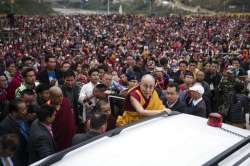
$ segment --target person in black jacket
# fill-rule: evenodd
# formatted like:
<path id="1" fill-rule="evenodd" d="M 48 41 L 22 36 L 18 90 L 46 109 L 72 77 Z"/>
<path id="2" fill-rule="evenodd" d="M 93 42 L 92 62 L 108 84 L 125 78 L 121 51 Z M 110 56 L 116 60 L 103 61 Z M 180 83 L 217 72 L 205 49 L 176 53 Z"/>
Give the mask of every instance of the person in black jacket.
<path id="1" fill-rule="evenodd" d="M 180 61 L 179 64 L 178 71 L 174 73 L 173 79 L 174 77 L 174 82 L 175 82 L 179 85 L 184 83 L 184 80 L 185 74 L 187 71 L 188 63 L 185 61 Z"/>
<path id="2" fill-rule="evenodd" d="M 8 104 L 7 93 L 6 88 L 7 90 L 8 84 L 8 80 L 5 74 L 4 73 L 0 73 L 0 109 L 1 107 L 0 112 L 0 122 L 6 117 L 7 113 L 6 109 Z"/>
<path id="3" fill-rule="evenodd" d="M 237 78 L 243 77 L 247 75 L 246 70 L 245 72 L 244 68 L 242 68 L 240 63 L 240 59 L 236 58 L 235 58 L 233 59 L 232 60 L 233 70 L 234 74 L 236 77 Z"/>
<path id="4" fill-rule="evenodd" d="M 56 65 L 57 65 L 56 61 L 56 57 L 50 55 L 46 57 L 45 60 L 47 66 L 45 70 L 41 71 L 38 75 L 38 78 L 39 82 L 47 85 L 53 86 L 57 84 L 61 84 L 62 83 L 61 80 L 61 72 L 57 70 L 56 69 Z"/>
<path id="5" fill-rule="evenodd" d="M 91 117 L 89 122 L 87 122 L 89 125 L 89 131 L 87 133 L 81 134 L 77 134 L 73 137 L 72 141 L 72 145 L 76 145 L 82 142 L 86 141 L 90 139 L 106 132 L 107 128 L 107 115 L 104 113 L 103 113 L 97 112 L 99 113 L 94 113 Z"/>
<path id="6" fill-rule="evenodd" d="M 177 111 L 183 113 L 185 113 L 186 106 L 179 98 L 179 89 L 177 84 L 175 83 L 169 83 L 168 87 L 166 91 L 166 101 L 164 103 L 166 107 L 167 108 L 172 109 L 170 110 Z"/>
<path id="7" fill-rule="evenodd" d="M 189 115 L 190 114 L 202 117 L 206 117 L 207 115 L 206 110 L 206 106 L 205 101 L 204 101 L 202 96 L 204 93 L 204 89 L 200 83 L 195 83 L 189 90 L 191 95 L 191 99 L 188 104 L 186 111 Z"/>
<path id="8" fill-rule="evenodd" d="M 250 108 L 249 107 L 249 98 L 243 93 L 244 87 L 244 83 L 238 82 L 236 82 L 234 88 L 234 90 L 230 104 L 227 120 L 228 123 L 235 126 L 245 129 L 246 127 L 246 113 L 249 113 Z"/>
<path id="9" fill-rule="evenodd" d="M 39 84 L 36 88 L 37 99 L 37 103 L 40 107 L 41 106 L 47 103 L 49 99 L 49 92 L 50 86 L 45 84 Z"/>
<path id="10" fill-rule="evenodd" d="M 13 157 L 13 162 L 15 166 L 23 166 L 28 164 L 28 156 L 27 141 L 29 133 L 28 123 L 24 120 L 27 113 L 27 108 L 25 103 L 19 99 L 10 102 L 8 110 L 9 113 L 5 118 L 0 124 L 1 135 L 2 134 L 17 134 L 18 136 L 19 145 L 18 146 L 16 152 Z"/>
<path id="11" fill-rule="evenodd" d="M 211 108 L 212 112 L 218 112 L 218 108 L 219 104 L 218 99 L 220 95 L 219 94 L 219 89 L 218 89 L 220 82 L 222 78 L 222 76 L 219 72 L 219 63 L 214 61 L 213 61 L 211 65 L 211 70 L 206 73 L 205 72 L 205 77 L 204 82 L 205 80 L 208 84 L 211 92 Z"/>
<path id="12" fill-rule="evenodd" d="M 211 110 L 211 98 L 212 94 L 210 90 L 210 88 L 207 82 L 205 80 L 204 82 L 205 76 L 204 72 L 200 71 L 198 71 L 196 75 L 196 82 L 201 84 L 204 89 L 203 100 L 205 101 L 206 107 L 207 117 L 209 113 L 214 111 Z"/>
<path id="13" fill-rule="evenodd" d="M 64 82 L 62 86 L 61 84 L 61 87 L 64 97 L 67 97 L 70 101 L 73 107 L 75 118 L 76 125 L 79 127 L 80 123 L 80 107 L 78 103 L 79 94 L 81 89 L 80 88 L 77 84 L 76 86 L 76 78 L 75 73 L 71 70 L 66 70 L 68 71 L 64 72 L 63 77 Z"/>
<path id="14" fill-rule="evenodd" d="M 32 163 L 48 156 L 56 152 L 54 139 L 53 138 L 53 134 L 51 126 L 55 118 L 55 113 L 56 113 L 54 108 L 50 106 L 44 105 L 38 113 L 38 119 L 33 122 L 30 131 L 29 139 L 28 143 L 29 151 L 29 163 Z"/>
<path id="15" fill-rule="evenodd" d="M 6 134 L 0 137 L 0 166 L 3 166 L 14 165 L 12 158 L 16 152 L 19 143 L 18 140 L 18 136 L 15 134 Z"/>

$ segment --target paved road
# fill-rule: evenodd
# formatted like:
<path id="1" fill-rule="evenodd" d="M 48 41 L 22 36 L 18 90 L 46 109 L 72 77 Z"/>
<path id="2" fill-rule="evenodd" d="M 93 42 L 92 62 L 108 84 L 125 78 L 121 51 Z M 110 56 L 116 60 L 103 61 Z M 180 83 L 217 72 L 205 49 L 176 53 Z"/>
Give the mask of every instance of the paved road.
<path id="1" fill-rule="evenodd" d="M 105 11 L 99 11 L 87 10 L 77 9 L 61 8 L 53 8 L 53 10 L 59 14 L 66 15 L 76 15 L 80 14 L 85 15 L 102 14 L 107 14 L 107 12 Z"/>
<path id="2" fill-rule="evenodd" d="M 194 13 L 204 13 L 211 14 L 215 14 L 215 12 L 205 9 L 199 7 L 195 7 L 187 6 L 182 3 L 178 0 L 174 0 L 173 4 L 171 1 L 172 5 L 173 6 L 179 9 L 183 9 L 182 10 Z"/>

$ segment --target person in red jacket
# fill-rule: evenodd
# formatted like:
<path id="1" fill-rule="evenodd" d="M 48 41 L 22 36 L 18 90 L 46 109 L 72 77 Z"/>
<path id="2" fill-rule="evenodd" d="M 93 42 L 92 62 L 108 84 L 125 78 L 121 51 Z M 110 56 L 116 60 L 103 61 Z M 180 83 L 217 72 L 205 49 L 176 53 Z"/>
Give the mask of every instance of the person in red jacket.
<path id="1" fill-rule="evenodd" d="M 68 98 L 64 98 L 63 95 L 62 90 L 58 87 L 55 86 L 50 88 L 49 93 L 50 91 L 50 99 L 47 103 L 52 106 L 56 109 L 56 115 L 55 120 L 52 125 L 52 129 L 54 138 L 56 145 L 57 151 L 60 151 L 65 149 L 71 146 L 72 138 L 76 132 L 76 128 L 74 120 L 73 109 L 70 103 Z"/>
<path id="2" fill-rule="evenodd" d="M 16 65 L 14 61 L 9 61 L 11 62 L 8 62 L 6 66 L 7 66 L 5 73 L 8 79 L 9 84 L 8 85 L 7 89 L 6 90 L 7 94 L 7 98 L 9 101 L 15 99 L 15 92 L 17 88 L 21 85 L 22 81 L 22 76 L 21 74 L 17 69 Z"/>

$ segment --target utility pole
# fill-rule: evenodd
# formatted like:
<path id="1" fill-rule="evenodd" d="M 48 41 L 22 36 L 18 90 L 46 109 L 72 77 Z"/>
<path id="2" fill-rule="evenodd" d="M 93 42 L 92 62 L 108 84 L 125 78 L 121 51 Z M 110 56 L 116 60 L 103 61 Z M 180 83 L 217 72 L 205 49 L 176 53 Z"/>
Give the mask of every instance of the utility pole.
<path id="1" fill-rule="evenodd" d="M 107 4 L 108 2 L 107 6 L 107 11 L 109 16 L 110 12 L 110 0 L 108 0 Z"/>
<path id="2" fill-rule="evenodd" d="M 15 0 L 10 0 L 11 5 L 10 3 L 11 7 L 11 13 L 14 13 L 14 6 Z"/>
<path id="3" fill-rule="evenodd" d="M 224 2 L 224 14 L 226 11 L 226 0 L 222 1 Z"/>
<path id="4" fill-rule="evenodd" d="M 242 12 L 243 14 L 245 11 L 245 5 L 243 3 Z"/>
<path id="5" fill-rule="evenodd" d="M 152 14 L 152 0 L 149 0 L 149 13 L 151 17 Z"/>

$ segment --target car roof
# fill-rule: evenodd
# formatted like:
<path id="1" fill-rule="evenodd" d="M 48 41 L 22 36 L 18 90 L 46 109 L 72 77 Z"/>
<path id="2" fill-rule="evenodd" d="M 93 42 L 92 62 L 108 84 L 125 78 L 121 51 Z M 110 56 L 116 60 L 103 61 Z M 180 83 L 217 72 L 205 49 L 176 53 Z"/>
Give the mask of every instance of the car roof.
<path id="1" fill-rule="evenodd" d="M 245 130 L 225 124 L 223 124 L 223 129 L 212 127 L 207 125 L 207 119 L 185 114 L 178 114 L 178 115 L 166 117 L 162 116 L 145 121 L 125 128 L 118 134 L 114 136 L 104 136 L 85 145 L 69 152 L 59 161 L 53 164 L 54 165 L 67 166 L 71 164 L 75 166 L 80 165 L 102 166 L 105 165 L 110 166 L 114 165 L 125 166 L 129 165 L 144 166 L 155 165 L 159 166 L 164 165 L 201 165 L 212 159 L 250 135 L 249 131 Z"/>

